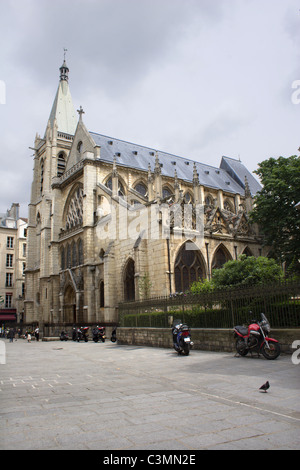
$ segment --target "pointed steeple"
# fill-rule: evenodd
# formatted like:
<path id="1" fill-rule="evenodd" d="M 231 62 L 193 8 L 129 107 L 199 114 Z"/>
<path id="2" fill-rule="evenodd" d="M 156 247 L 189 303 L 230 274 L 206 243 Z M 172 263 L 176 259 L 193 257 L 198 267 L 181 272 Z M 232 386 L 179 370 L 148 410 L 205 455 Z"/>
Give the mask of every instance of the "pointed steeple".
<path id="1" fill-rule="evenodd" d="M 49 119 L 50 126 L 53 130 L 55 118 L 56 119 L 57 127 L 58 132 L 74 135 L 77 125 L 77 118 L 75 109 L 73 105 L 71 94 L 69 89 L 68 78 L 69 69 L 66 63 L 65 56 L 64 54 L 64 61 L 60 69 L 60 79 L 56 95 L 53 104 Z"/>

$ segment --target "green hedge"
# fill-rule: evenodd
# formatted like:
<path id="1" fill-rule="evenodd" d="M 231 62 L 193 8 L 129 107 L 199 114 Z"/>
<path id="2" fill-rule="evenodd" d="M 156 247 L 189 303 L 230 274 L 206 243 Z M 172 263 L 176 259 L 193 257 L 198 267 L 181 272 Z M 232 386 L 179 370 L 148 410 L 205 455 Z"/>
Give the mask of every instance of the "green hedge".
<path id="1" fill-rule="evenodd" d="M 171 327 L 172 320 L 179 319 L 183 322 L 188 324 L 191 328 L 231 328 L 236 325 L 241 324 L 246 324 L 251 320 L 256 318 L 260 319 L 260 312 L 264 312 L 268 319 L 272 328 L 296 328 L 300 327 L 300 301 L 296 300 L 293 304 L 288 305 L 281 302 L 265 303 L 253 300 L 242 306 L 228 305 L 223 305 L 218 308 L 210 308 L 204 309 L 196 306 L 191 309 L 185 310 L 176 310 L 165 312 L 160 311 L 156 312 L 136 314 L 126 314 L 121 316 L 120 320 L 121 326 L 128 327 L 149 327 L 164 328 Z M 250 315 L 249 311 L 253 312 Z"/>

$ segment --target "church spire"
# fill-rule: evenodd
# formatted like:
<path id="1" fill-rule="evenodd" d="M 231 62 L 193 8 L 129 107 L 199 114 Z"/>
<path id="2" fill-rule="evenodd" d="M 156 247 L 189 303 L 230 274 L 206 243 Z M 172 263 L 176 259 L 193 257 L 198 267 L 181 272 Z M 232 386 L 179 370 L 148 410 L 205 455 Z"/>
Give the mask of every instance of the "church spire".
<path id="1" fill-rule="evenodd" d="M 60 68 L 60 81 L 68 81 L 68 77 L 69 69 L 66 63 L 66 55 L 67 49 L 64 49 L 64 59 L 63 64 Z"/>
<path id="2" fill-rule="evenodd" d="M 77 125 L 77 120 L 76 113 L 74 108 L 70 91 L 69 86 L 68 79 L 69 69 L 66 63 L 66 53 L 67 49 L 64 49 L 64 60 L 62 65 L 59 70 L 60 70 L 60 79 L 56 95 L 53 104 L 49 119 L 50 125 L 53 129 L 55 119 L 56 120 L 58 132 L 59 131 L 67 134 L 74 135 Z"/>

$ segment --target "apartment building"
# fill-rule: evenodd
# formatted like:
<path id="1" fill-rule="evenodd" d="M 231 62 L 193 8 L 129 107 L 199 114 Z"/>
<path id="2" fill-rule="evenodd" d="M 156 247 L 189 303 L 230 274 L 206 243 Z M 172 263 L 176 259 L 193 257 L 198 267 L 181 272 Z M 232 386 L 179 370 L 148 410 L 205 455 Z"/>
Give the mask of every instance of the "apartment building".
<path id="1" fill-rule="evenodd" d="M 19 203 L 13 203 L 11 207 L 4 214 L 0 212 L 0 326 L 3 322 L 12 321 L 17 321 L 19 322 L 23 320 L 24 307 L 25 287 L 26 254 L 27 246 L 27 230 L 28 222 L 26 218 L 19 217 Z"/>

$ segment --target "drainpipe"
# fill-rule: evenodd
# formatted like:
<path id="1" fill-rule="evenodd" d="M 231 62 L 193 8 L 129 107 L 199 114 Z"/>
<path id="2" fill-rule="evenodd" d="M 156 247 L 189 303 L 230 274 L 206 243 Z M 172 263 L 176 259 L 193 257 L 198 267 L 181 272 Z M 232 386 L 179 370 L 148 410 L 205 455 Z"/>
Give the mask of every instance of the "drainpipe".
<path id="1" fill-rule="evenodd" d="M 170 251 L 169 238 L 166 239 L 167 243 L 168 259 L 168 268 L 169 282 L 170 296 L 172 293 L 172 287 L 171 274 L 171 270 L 170 255 Z"/>

